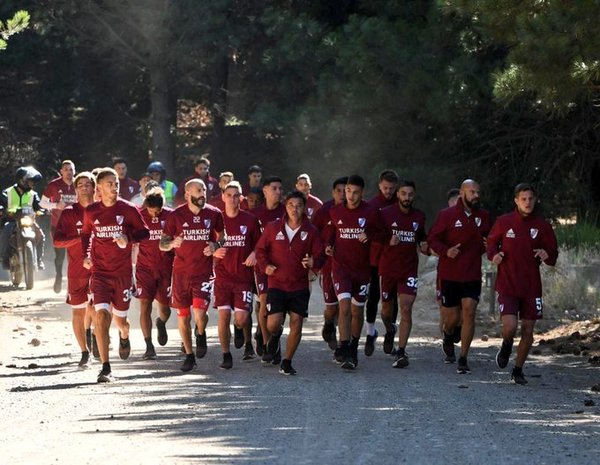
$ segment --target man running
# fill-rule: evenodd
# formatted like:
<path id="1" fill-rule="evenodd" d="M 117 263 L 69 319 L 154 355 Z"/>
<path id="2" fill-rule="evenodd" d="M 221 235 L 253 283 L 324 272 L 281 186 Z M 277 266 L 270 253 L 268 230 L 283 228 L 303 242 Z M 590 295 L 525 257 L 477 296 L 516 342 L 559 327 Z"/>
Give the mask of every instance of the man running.
<path id="1" fill-rule="evenodd" d="M 150 232 L 149 238 L 140 241 L 135 271 L 136 281 L 136 295 L 140 303 L 140 325 L 147 349 L 143 355 L 144 360 L 156 360 L 156 352 L 152 339 L 152 305 L 155 299 L 158 304 L 158 315 L 156 322 L 158 343 L 163 347 L 168 341 L 168 334 L 165 326 L 171 314 L 169 299 L 173 262 L 174 256 L 173 252 L 162 252 L 159 247 L 163 229 L 167 222 L 172 210 L 165 206 L 164 192 L 160 187 L 156 187 L 146 192 L 141 214 Z"/>
<path id="2" fill-rule="evenodd" d="M 514 383 L 522 385 L 527 383 L 522 369 L 532 345 L 535 322 L 543 317 L 542 283 L 539 270 L 541 263 L 551 266 L 555 266 L 558 256 L 557 239 L 551 226 L 536 210 L 537 197 L 534 188 L 529 183 L 521 183 L 515 187 L 514 200 L 516 207 L 514 211 L 498 218 L 490 231 L 487 242 L 487 256 L 498 268 L 496 287 L 502 323 L 502 345 L 496 357 L 498 368 L 505 368 L 509 362 L 518 325 L 518 319 L 521 318 L 521 335 L 511 379 Z"/>
<path id="3" fill-rule="evenodd" d="M 128 172 L 127 163 L 125 159 L 121 157 L 117 157 L 112 160 L 113 168 L 117 173 L 119 181 L 119 197 L 124 200 L 130 201 L 140 192 L 140 183 L 128 176 Z"/>
<path id="4" fill-rule="evenodd" d="M 363 178 L 357 175 L 351 175 L 348 179 L 345 189 L 345 204 L 337 205 L 329 210 L 330 223 L 325 234 L 327 247 L 326 254 L 333 257 L 332 270 L 333 281 L 339 303 L 339 315 L 338 324 L 341 342 L 340 347 L 341 367 L 352 371 L 358 364 L 357 350 L 364 320 L 364 306 L 368 296 L 370 275 L 369 258 L 370 245 L 372 240 L 383 241 L 388 237 L 382 226 L 380 211 L 362 200 L 365 183 Z"/>
<path id="5" fill-rule="evenodd" d="M 295 375 L 296 371 L 292 365 L 292 360 L 301 340 L 303 321 L 308 315 L 308 305 L 310 296 L 308 272 L 312 269 L 319 269 L 323 262 L 323 245 L 318 231 L 305 216 L 306 199 L 303 193 L 295 191 L 287 195 L 284 202 L 286 213 L 282 219 L 267 224 L 256 248 L 256 255 L 260 268 L 268 277 L 267 307 L 268 311 L 268 330 L 271 335 L 267 347 L 268 357 L 272 360 L 280 349 L 280 340 L 286 313 L 290 315 L 289 326 L 290 330 L 287 340 L 285 356 L 281 362 L 280 373 L 287 375 Z"/>
<path id="6" fill-rule="evenodd" d="M 203 358 L 207 351 L 206 335 L 207 315 L 214 278 L 212 254 L 222 245 L 224 227 L 222 214 L 218 209 L 206 203 L 206 186 L 201 179 L 193 178 L 184 185 L 184 196 L 186 203 L 176 208 L 170 216 L 164 228 L 160 243 L 160 250 L 167 252 L 174 249 L 175 255 L 173 266 L 172 292 L 171 303 L 177 310 L 179 331 L 185 348 L 186 357 L 181 367 L 182 372 L 191 371 L 196 364 L 196 358 Z M 191 307 L 196 325 L 196 357 L 193 355 L 191 332 Z"/>
<path id="7" fill-rule="evenodd" d="M 381 209 L 381 215 L 386 226 L 392 235 L 388 244 L 384 246 L 378 265 L 382 300 L 381 317 L 386 329 L 386 335 L 395 332 L 393 314 L 393 296 L 397 294 L 400 308 L 400 321 L 398 335 L 398 349 L 392 366 L 396 368 L 405 368 L 410 364 L 405 350 L 412 326 L 412 308 L 416 297 L 418 286 L 418 249 L 425 254 L 428 250 L 425 231 L 425 214 L 421 211 L 412 207 L 416 192 L 414 181 L 400 180 L 398 184 L 397 197 L 397 204 Z"/>
<path id="8" fill-rule="evenodd" d="M 316 212 L 323 206 L 323 202 L 317 197 L 311 194 L 312 184 L 311 180 L 309 175 L 305 173 L 299 175 L 296 179 L 295 189 L 303 193 L 306 198 L 306 207 L 305 214 L 311 222 Z"/>
<path id="9" fill-rule="evenodd" d="M 439 277 L 442 303 L 443 325 L 443 351 L 445 355 L 445 363 L 452 363 L 456 362 L 454 343 L 454 329 L 462 319 L 461 348 L 457 368 L 459 374 L 470 373 L 467 358 L 474 333 L 475 315 L 481 292 L 481 258 L 485 250 L 485 240 L 490 229 L 489 213 L 480 207 L 480 185 L 475 181 L 467 178 L 460 187 L 460 198 L 454 207 L 448 207 L 439 213 L 429 233 L 428 241 L 431 248 L 439 257 Z"/>
<path id="10" fill-rule="evenodd" d="M 67 249 L 68 262 L 67 271 L 67 303 L 72 307 L 72 325 L 75 336 L 82 353 L 78 366 L 83 368 L 89 366 L 89 358 L 92 347 L 91 326 L 95 312 L 91 304 L 90 279 L 91 272 L 83 266 L 84 254 L 82 248 L 81 235 L 85 208 L 93 203 L 93 199 L 95 188 L 95 178 L 90 172 L 82 172 L 76 176 L 73 183 L 76 192 L 77 202 L 63 209 L 55 228 L 53 239 L 54 247 Z"/>
<path id="11" fill-rule="evenodd" d="M 40 203 L 41 207 L 51 212 L 51 235 L 53 237 L 56 226 L 64 208 L 75 203 L 77 201 L 75 189 L 73 182 L 75 174 L 75 164 L 70 160 L 63 160 L 61 164 L 60 173 L 59 177 L 49 182 L 42 195 Z M 60 293 L 62 288 L 62 268 L 66 253 L 64 247 L 54 247 L 55 257 L 55 279 L 53 288 L 55 293 Z"/>
<path id="12" fill-rule="evenodd" d="M 109 331 L 113 315 L 120 335 L 119 346 L 119 357 L 126 360 L 130 355 L 129 326 L 127 316 L 132 294 L 132 243 L 141 241 L 149 236 L 149 231 L 138 209 L 132 204 L 118 198 L 119 183 L 117 173 L 111 168 L 102 168 L 97 175 L 97 187 L 101 200 L 93 203 L 85 209 L 81 238 L 83 251 L 88 251 L 88 255 L 84 259 L 83 266 L 91 271 L 90 288 L 92 292 L 96 316 L 95 334 L 103 367 L 98 376 L 98 382 L 109 382 L 113 380 L 109 357 Z"/>
<path id="13" fill-rule="evenodd" d="M 240 210 L 241 196 L 241 185 L 237 182 L 232 180 L 225 188 L 222 195 L 225 206 L 223 215 L 225 234 L 225 241 L 222 247 L 214 251 L 216 276 L 214 288 L 215 304 L 219 312 L 219 338 L 223 354 L 223 360 L 220 368 L 229 369 L 233 367 L 233 359 L 230 350 L 231 331 L 230 333 L 231 313 L 234 313 L 235 336 L 234 341 L 236 348 L 240 348 L 245 342 L 245 348 L 243 360 L 252 360 L 255 355 L 251 341 L 251 332 L 252 322 L 251 317 L 253 298 L 252 292 L 254 276 L 253 269 L 256 264 L 254 249 L 261 233 L 258 219 L 245 211 Z"/>

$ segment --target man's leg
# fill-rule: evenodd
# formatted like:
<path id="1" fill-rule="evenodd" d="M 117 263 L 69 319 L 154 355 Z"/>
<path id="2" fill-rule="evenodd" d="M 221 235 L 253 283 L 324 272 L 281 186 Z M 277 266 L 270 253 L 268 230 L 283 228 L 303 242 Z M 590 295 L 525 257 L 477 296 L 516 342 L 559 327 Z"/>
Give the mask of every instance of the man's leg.
<path id="1" fill-rule="evenodd" d="M 194 302 L 193 310 L 196 328 L 196 358 L 203 358 L 206 354 L 207 350 L 206 333 L 206 327 L 208 323 L 208 315 L 207 313 L 209 302 L 203 299 L 199 299 L 200 302 Z"/>
<path id="2" fill-rule="evenodd" d="M 159 314 L 156 320 L 157 334 L 157 340 L 160 345 L 163 346 L 168 342 L 168 334 L 166 328 L 166 323 L 169 319 L 171 314 L 171 309 L 168 304 L 164 304 L 159 302 L 158 305 Z"/>
<path id="3" fill-rule="evenodd" d="M 110 310 L 110 306 L 107 302 L 106 304 L 95 304 L 96 318 L 95 332 L 101 363 L 102 361 L 102 369 L 98 377 L 98 382 L 109 382 L 112 380 L 112 376 L 109 358 L 109 331 L 112 318 L 112 314 Z"/>
<path id="4" fill-rule="evenodd" d="M 534 340 L 533 333 L 536 320 L 529 320 L 521 319 L 521 338 L 517 350 L 517 355 L 515 361 L 515 367 L 521 370 L 526 360 Z"/>
<path id="5" fill-rule="evenodd" d="M 218 311 L 218 332 L 221 349 L 223 354 L 230 353 L 230 345 L 231 333 L 230 329 L 231 315 L 231 308 L 221 307 Z"/>
<path id="6" fill-rule="evenodd" d="M 62 270 L 64 259 L 65 259 L 66 249 L 62 248 L 54 248 L 55 256 L 54 264 L 55 266 L 55 279 L 53 288 L 55 293 L 60 293 L 62 288 Z"/>
<path id="7" fill-rule="evenodd" d="M 501 316 L 502 328 L 502 345 L 496 356 L 496 363 L 499 368 L 504 368 L 508 365 L 512 351 L 514 340 L 518 326 L 518 319 L 517 315 L 511 314 L 505 314 Z"/>
<path id="8" fill-rule="evenodd" d="M 257 319 L 258 326 L 260 330 L 261 337 L 259 339 L 257 336 L 257 353 L 264 352 L 265 347 L 271 336 L 271 335 L 268 329 L 267 318 L 267 292 L 259 294 L 259 300 L 258 298 L 259 305 L 259 309 Z M 258 348 L 259 343 L 262 347 Z"/>
<path id="9" fill-rule="evenodd" d="M 193 351 L 191 329 L 191 313 L 189 307 L 184 308 L 182 307 L 177 309 L 178 321 L 178 328 L 184 347 L 186 357 L 181 367 L 180 366 L 181 371 L 186 372 L 191 371 L 196 364 L 195 358 Z"/>
<path id="10" fill-rule="evenodd" d="M 461 346 L 460 356 L 466 358 L 467 358 L 471 343 L 474 336 L 476 311 L 478 303 L 477 300 L 469 298 L 463 298 L 461 302 L 462 316 Z M 459 317 L 455 324 L 459 324 L 460 320 Z"/>
<path id="11" fill-rule="evenodd" d="M 408 294 L 399 294 L 398 299 L 400 307 L 400 320 L 398 342 L 399 340 L 399 348 L 404 351 L 408 341 L 412 327 L 412 309 L 416 296 Z"/>
<path id="12" fill-rule="evenodd" d="M 127 311 L 120 311 L 114 308 L 113 307 L 113 312 L 115 323 L 119 331 L 119 354 L 120 358 L 124 360 L 128 358 L 130 354 L 131 348 L 129 337 L 130 324 L 127 318 Z"/>
<path id="13" fill-rule="evenodd" d="M 146 350 L 143 356 L 143 358 L 147 360 L 156 358 L 156 352 L 152 340 L 152 301 L 147 299 L 139 299 L 140 307 L 140 325 L 146 346 Z"/>
<path id="14" fill-rule="evenodd" d="M 367 336 L 373 337 L 373 343 L 376 336 L 375 324 L 380 296 L 380 285 L 378 272 L 378 268 L 371 266 L 370 269 L 371 271 L 370 284 L 366 306 Z"/>
<path id="15" fill-rule="evenodd" d="M 456 361 L 454 344 L 454 335 L 453 337 L 454 330 L 460 320 L 461 307 L 459 306 L 447 307 L 443 305 L 440 307 L 443 332 L 443 351 L 445 355 L 445 363 L 453 363 Z"/>
<path id="16" fill-rule="evenodd" d="M 273 313 L 268 315 L 267 322 L 267 329 L 270 335 L 271 335 L 266 345 L 266 350 L 263 356 L 263 362 L 270 362 L 279 364 L 279 361 L 275 359 L 280 357 L 276 356 L 280 350 L 280 339 L 282 334 L 285 317 L 285 313 Z"/>

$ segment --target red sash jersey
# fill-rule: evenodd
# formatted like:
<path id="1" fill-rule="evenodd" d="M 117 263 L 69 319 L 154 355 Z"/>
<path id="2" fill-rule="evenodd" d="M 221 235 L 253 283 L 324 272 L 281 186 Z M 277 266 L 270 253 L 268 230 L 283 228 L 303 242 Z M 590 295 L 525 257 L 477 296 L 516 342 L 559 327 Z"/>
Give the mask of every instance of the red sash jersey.
<path id="1" fill-rule="evenodd" d="M 366 281 L 370 280 L 370 248 L 373 241 L 382 243 L 391 237 L 383 225 L 382 218 L 379 210 L 366 202 L 362 201 L 356 209 L 348 209 L 345 204 L 333 206 L 329 211 L 329 221 L 323 233 L 327 244 L 335 247 L 333 258 L 333 271 L 339 270 L 344 273 L 349 273 Z M 363 243 L 358 240 L 358 236 L 363 232 L 367 235 L 368 241 Z"/>
<path id="2" fill-rule="evenodd" d="M 140 187 L 138 181 L 134 180 L 129 177 L 124 178 L 126 179 L 120 180 L 119 178 L 119 197 L 125 200 L 130 201 L 135 195 L 139 193 Z"/>
<path id="3" fill-rule="evenodd" d="M 206 203 L 196 216 L 185 203 L 176 208 L 169 217 L 163 230 L 165 234 L 173 238 L 183 235 L 183 244 L 178 248 L 174 249 L 175 255 L 173 266 L 173 274 L 178 272 L 193 276 L 197 275 L 202 276 L 213 273 L 213 256 L 205 256 L 203 252 L 208 243 L 216 241 L 219 233 L 224 230 L 223 217 L 218 209 Z"/>
<path id="4" fill-rule="evenodd" d="M 149 237 L 141 241 L 139 245 L 139 252 L 137 258 L 137 266 L 152 269 L 171 269 L 174 258 L 174 251 L 164 252 L 159 249 L 159 243 L 164 228 L 173 210 L 165 206 L 157 217 L 152 217 L 148 212 L 147 208 L 143 208 L 140 212 L 149 230 Z"/>
<path id="5" fill-rule="evenodd" d="M 378 266 L 379 275 L 400 278 L 413 277 L 417 276 L 418 266 L 419 262 L 417 245 L 427 238 L 425 231 L 425 215 L 422 211 L 412 208 L 408 213 L 404 213 L 397 204 L 382 209 L 381 214 L 384 224 L 392 234 L 398 236 L 400 241 L 397 245 L 392 246 L 387 243 L 382 247 L 382 252 Z"/>
<path id="6" fill-rule="evenodd" d="M 77 202 L 77 198 L 74 183 L 70 185 L 64 182 L 61 177 L 59 177 L 49 182 L 42 195 L 48 198 L 50 202 L 57 203 L 61 201 L 67 204 L 73 204 Z M 62 210 L 56 208 L 51 210 L 51 226 L 53 230 L 56 226 L 59 218 L 61 216 Z"/>
<path id="7" fill-rule="evenodd" d="M 549 256 L 545 263 L 551 266 L 556 264 L 558 253 L 557 240 L 551 225 L 542 217 L 535 214 L 524 217 L 516 211 L 498 217 L 488 237 L 487 248 L 487 255 L 490 260 L 501 250 L 504 254 L 503 260 L 498 266 L 496 284 L 496 289 L 499 293 L 520 298 L 541 297 L 542 287 L 539 267 L 542 261 L 534 256 L 534 249 L 544 249 Z"/>
<path id="8" fill-rule="evenodd" d="M 240 210 L 237 216 L 233 218 L 228 217 L 225 213 L 223 216 L 225 235 L 225 241 L 224 246 L 228 251 L 223 259 L 215 259 L 215 271 L 217 280 L 223 282 L 248 283 L 254 280 L 254 268 L 245 266 L 244 262 L 249 255 L 253 252 L 261 234 L 260 229 L 260 225 L 258 219 L 251 214 Z"/>
<path id="9" fill-rule="evenodd" d="M 380 191 L 379 194 L 368 201 L 367 203 L 379 210 L 393 205 L 397 203 L 397 200 L 395 194 L 389 201 Z M 378 266 L 383 249 L 383 244 L 376 242 L 372 242 L 370 252 L 370 265 L 374 267 Z"/>
<path id="10" fill-rule="evenodd" d="M 440 211 L 428 235 L 428 242 L 432 250 L 439 255 L 438 276 L 439 280 L 446 280 L 458 282 L 467 282 L 481 280 L 481 273 L 482 255 L 485 251 L 483 239 L 487 236 L 490 230 L 490 222 L 489 213 L 481 208 L 473 209 L 469 216 L 466 211 L 460 199 L 455 206 L 446 208 Z M 447 249 L 461 243 L 459 255 L 453 259 L 447 257 Z"/>
<path id="11" fill-rule="evenodd" d="M 83 267 L 83 260 L 84 256 L 81 239 L 81 234 L 83 226 L 84 213 L 84 209 L 78 202 L 63 210 L 55 230 L 53 238 L 53 242 L 55 247 L 67 248 L 68 263 L 67 272 L 68 279 L 79 278 L 85 278 L 90 276 L 91 271 Z"/>
<path id="12" fill-rule="evenodd" d="M 307 254 L 313 257 L 313 271 L 320 269 L 325 260 L 323 243 L 317 230 L 305 216 L 301 225 L 290 243 L 285 228 L 287 216 L 283 216 L 279 221 L 268 223 L 256 247 L 256 256 L 260 272 L 265 273 L 266 266 L 270 264 L 277 267 L 276 271 L 268 278 L 268 287 L 281 290 L 287 292 L 291 292 L 309 289 L 308 269 L 303 267 L 302 260 Z"/>
<path id="13" fill-rule="evenodd" d="M 149 237 L 150 233 L 138 209 L 131 203 L 118 198 L 114 206 L 107 207 L 99 201 L 90 205 L 85 209 L 83 225 L 81 236 L 83 250 L 88 253 L 92 261 L 92 274 L 105 274 L 115 277 L 132 275 L 132 269 L 131 250 L 133 242 L 139 242 Z M 114 236 L 121 235 L 126 235 L 129 241 L 125 249 L 121 249 L 113 240 Z"/>

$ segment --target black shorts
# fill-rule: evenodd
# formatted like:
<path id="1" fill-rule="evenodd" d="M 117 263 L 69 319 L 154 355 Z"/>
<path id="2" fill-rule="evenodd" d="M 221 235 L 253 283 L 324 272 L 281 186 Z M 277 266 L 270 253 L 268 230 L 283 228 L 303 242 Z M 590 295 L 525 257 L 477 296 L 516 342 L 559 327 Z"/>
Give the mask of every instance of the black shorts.
<path id="1" fill-rule="evenodd" d="M 462 298 L 470 298 L 479 302 L 481 291 L 481 280 L 465 282 L 461 282 L 442 280 L 441 285 L 441 301 L 443 307 L 460 307 Z"/>
<path id="2" fill-rule="evenodd" d="M 309 289 L 289 292 L 270 288 L 267 291 L 267 314 L 271 314 L 293 312 L 305 318 L 308 316 L 308 307 L 310 296 Z"/>

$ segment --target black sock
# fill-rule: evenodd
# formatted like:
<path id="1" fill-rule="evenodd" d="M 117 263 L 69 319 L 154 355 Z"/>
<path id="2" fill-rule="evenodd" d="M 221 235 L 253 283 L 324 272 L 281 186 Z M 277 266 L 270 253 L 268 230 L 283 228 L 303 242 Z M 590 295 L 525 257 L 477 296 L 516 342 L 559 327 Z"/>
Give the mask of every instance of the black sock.
<path id="1" fill-rule="evenodd" d="M 357 347 L 359 343 L 359 338 L 352 336 L 351 340 L 350 345 L 353 346 Z"/>
<path id="2" fill-rule="evenodd" d="M 517 367 L 516 364 L 513 370 L 513 373 L 516 374 L 522 374 L 522 367 Z"/>
<path id="3" fill-rule="evenodd" d="M 145 339 L 144 337 L 145 344 L 146 342 L 146 347 L 149 348 L 153 347 L 153 345 L 151 337 L 146 337 Z"/>
<path id="4" fill-rule="evenodd" d="M 104 362 L 102 365 L 102 371 L 106 373 L 110 373 L 111 371 L 111 367 L 109 362 Z"/>
<path id="5" fill-rule="evenodd" d="M 399 347 L 396 352 L 397 355 L 401 356 L 405 354 L 405 348 L 401 347 Z"/>

